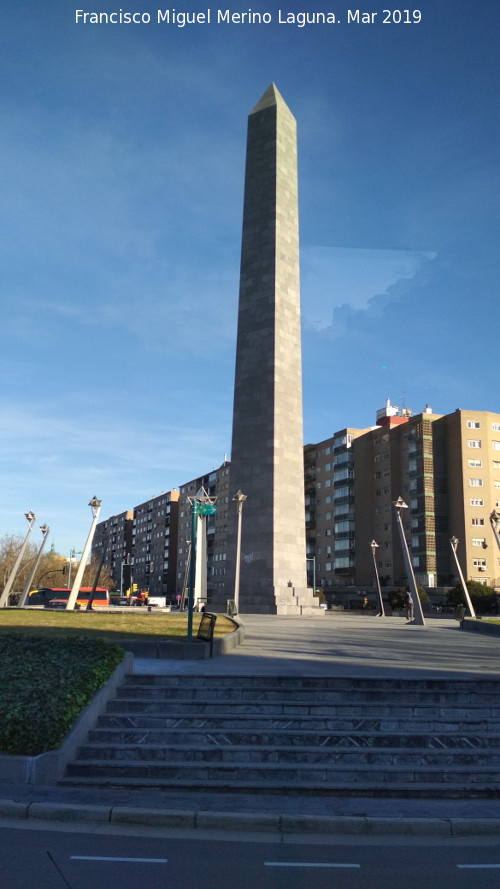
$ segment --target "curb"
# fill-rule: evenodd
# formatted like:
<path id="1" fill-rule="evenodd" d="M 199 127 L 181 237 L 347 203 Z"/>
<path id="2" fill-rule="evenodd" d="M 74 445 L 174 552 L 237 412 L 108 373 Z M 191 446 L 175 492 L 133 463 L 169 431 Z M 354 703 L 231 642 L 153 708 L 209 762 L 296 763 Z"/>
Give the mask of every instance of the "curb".
<path id="1" fill-rule="evenodd" d="M 21 802 L 0 799 L 0 818 L 67 823 L 103 823 L 121 825 L 171 829 L 218 830 L 242 832 L 293 834 L 383 836 L 457 837 L 462 836 L 500 836 L 500 818 L 391 818 L 364 816 L 329 816 L 270 814 L 260 813 L 201 811 L 154 809 L 117 806 L 81 805 L 59 803 Z"/>

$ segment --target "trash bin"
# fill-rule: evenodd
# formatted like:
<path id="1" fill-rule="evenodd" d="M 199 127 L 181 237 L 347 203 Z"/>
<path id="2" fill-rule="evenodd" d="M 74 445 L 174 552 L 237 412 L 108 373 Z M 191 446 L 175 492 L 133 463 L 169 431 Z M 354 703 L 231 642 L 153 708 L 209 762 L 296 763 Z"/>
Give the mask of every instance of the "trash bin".
<path id="1" fill-rule="evenodd" d="M 462 623 L 464 619 L 466 609 L 464 605 L 458 605 L 456 609 L 455 617 L 458 622 Z"/>

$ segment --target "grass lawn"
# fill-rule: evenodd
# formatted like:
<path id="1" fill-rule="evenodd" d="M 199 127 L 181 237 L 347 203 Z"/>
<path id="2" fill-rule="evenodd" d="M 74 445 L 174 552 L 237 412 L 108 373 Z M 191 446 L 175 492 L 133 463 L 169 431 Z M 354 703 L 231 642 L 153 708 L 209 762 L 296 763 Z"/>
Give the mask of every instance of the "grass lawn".
<path id="1" fill-rule="evenodd" d="M 0 610 L 0 634 L 19 633 L 41 636 L 59 636 L 88 635 L 119 643 L 120 639 L 153 638 L 158 642 L 158 637 L 170 641 L 185 641 L 187 634 L 187 613 L 155 613 L 140 609 L 130 609 L 134 613 L 100 611 L 88 612 L 40 609 L 17 609 L 5 608 Z M 220 637 L 234 630 L 234 623 L 224 615 L 218 615 L 215 626 L 214 638 Z M 193 640 L 194 642 L 202 614 L 194 613 L 193 618 Z"/>

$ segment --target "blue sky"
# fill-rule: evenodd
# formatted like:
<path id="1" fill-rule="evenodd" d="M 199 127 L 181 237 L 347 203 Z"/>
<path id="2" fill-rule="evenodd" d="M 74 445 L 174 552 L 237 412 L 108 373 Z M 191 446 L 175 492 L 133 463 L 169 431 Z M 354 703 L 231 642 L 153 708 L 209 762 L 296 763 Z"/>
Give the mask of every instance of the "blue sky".
<path id="1" fill-rule="evenodd" d="M 101 517 L 117 513 L 218 466 L 230 449 L 233 378 L 247 114 L 273 80 L 296 117 L 298 128 L 303 341 L 304 441 L 320 441 L 344 426 L 369 426 L 387 397 L 418 412 L 428 403 L 437 414 L 458 408 L 500 411 L 496 362 L 498 352 L 499 210 L 498 34 L 500 14 L 497 0 L 422 0 L 420 24 L 383 24 L 382 4 L 373 25 L 347 24 L 347 4 L 331 5 L 337 24 L 299 26 L 278 23 L 278 3 L 233 4 L 231 11 L 271 12 L 269 25 L 201 24 L 182 27 L 156 23 L 157 5 L 140 0 L 121 9 L 151 14 L 149 25 L 77 25 L 72 0 L 3 0 L 0 10 L 1 205 L 0 274 L 1 384 L 0 393 L 0 533 L 25 533 L 24 513 L 30 508 L 51 527 L 50 540 L 60 552 L 83 548 L 91 517 L 88 501 L 95 493 L 102 501 Z M 113 12 L 121 8 L 104 1 L 84 11 Z M 194 3 L 172 9 L 205 12 L 208 6 Z M 305 9 L 299 2 L 289 2 L 281 15 Z"/>

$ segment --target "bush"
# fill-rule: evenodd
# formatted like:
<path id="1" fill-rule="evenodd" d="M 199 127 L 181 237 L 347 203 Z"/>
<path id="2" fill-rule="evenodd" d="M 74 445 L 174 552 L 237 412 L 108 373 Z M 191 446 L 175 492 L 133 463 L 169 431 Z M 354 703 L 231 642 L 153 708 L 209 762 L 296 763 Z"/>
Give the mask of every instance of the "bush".
<path id="1" fill-rule="evenodd" d="M 2 680 L 0 691 L 0 752 L 23 755 L 37 755 L 58 747 L 81 711 L 91 700 L 96 691 L 104 685 L 125 654 L 123 649 L 109 643 L 80 636 L 69 638 L 47 638 L 17 634 L 0 636 L 0 673 Z"/>
<path id="2" fill-rule="evenodd" d="M 493 611 L 496 604 L 496 594 L 494 589 L 477 581 L 468 580 L 466 584 L 474 608 L 477 614 L 485 614 Z M 465 596 L 461 584 L 458 584 L 449 591 L 447 595 L 448 603 L 453 606 L 466 605 Z"/>

